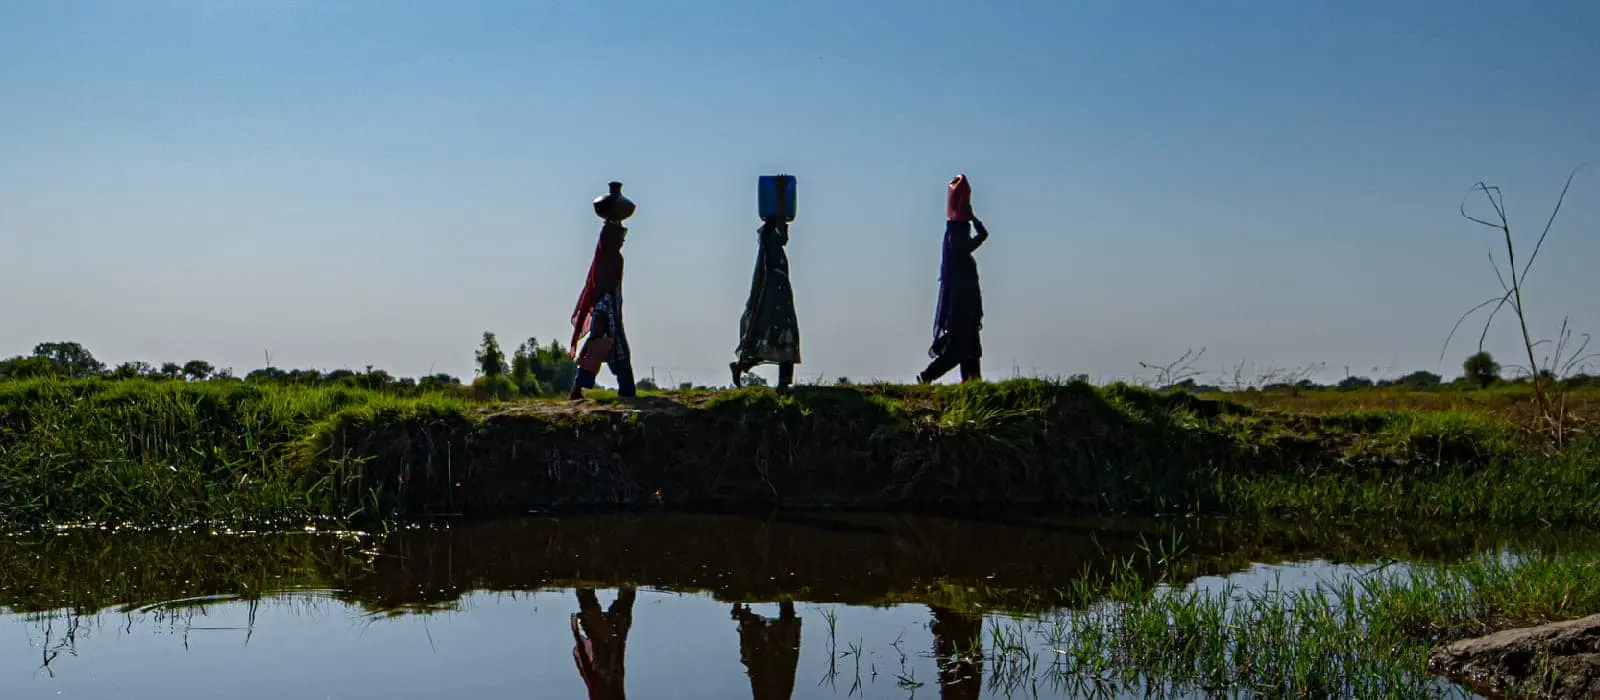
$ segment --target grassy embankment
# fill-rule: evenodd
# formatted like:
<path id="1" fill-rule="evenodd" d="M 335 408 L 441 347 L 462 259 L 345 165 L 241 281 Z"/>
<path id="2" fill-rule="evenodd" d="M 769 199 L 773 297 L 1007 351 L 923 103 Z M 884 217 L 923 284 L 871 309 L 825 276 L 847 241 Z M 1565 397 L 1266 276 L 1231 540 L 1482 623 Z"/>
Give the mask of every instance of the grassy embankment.
<path id="1" fill-rule="evenodd" d="M 621 402 L 602 393 L 596 402 L 530 401 L 485 404 L 441 395 L 404 398 L 359 389 L 220 383 L 36 379 L 0 383 L 0 526 L 12 528 L 67 521 L 170 523 L 492 513 L 577 505 L 1038 506 L 1058 511 L 1134 514 L 1222 513 L 1243 515 L 1443 517 L 1515 522 L 1579 523 L 1600 520 L 1600 442 L 1581 436 L 1556 453 L 1518 427 L 1516 390 L 1427 394 L 1384 390 L 1211 398 L 1029 380 L 946 387 L 802 387 L 787 395 L 766 389 L 659 394 Z M 1577 395 L 1575 405 L 1593 407 L 1597 396 Z"/>

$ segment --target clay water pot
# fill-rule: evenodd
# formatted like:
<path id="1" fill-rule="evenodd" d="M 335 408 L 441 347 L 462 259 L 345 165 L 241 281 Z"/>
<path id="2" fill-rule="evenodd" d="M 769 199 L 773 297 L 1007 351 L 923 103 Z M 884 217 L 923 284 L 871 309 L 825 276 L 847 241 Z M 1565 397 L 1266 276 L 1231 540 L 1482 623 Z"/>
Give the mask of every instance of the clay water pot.
<path id="1" fill-rule="evenodd" d="M 617 222 L 621 222 L 632 216 L 636 207 L 633 202 L 621 193 L 622 183 L 615 181 L 608 183 L 609 193 L 593 199 L 593 205 L 596 215 L 605 220 Z"/>

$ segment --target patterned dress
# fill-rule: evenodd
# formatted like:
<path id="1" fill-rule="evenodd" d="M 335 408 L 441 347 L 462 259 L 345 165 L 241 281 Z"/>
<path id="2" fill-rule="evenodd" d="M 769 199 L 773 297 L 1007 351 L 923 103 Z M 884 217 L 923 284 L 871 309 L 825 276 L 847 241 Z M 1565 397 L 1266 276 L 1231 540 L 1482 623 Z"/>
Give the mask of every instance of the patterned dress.
<path id="1" fill-rule="evenodd" d="M 785 248 L 788 238 L 787 227 L 780 224 L 766 224 L 759 230 L 760 242 L 750 291 L 740 323 L 740 339 L 736 351 L 738 364 L 748 366 L 765 363 L 801 363 L 800 337 Z"/>
<path id="2" fill-rule="evenodd" d="M 611 353 L 607 361 L 609 366 L 631 368 L 630 352 L 623 322 L 621 293 L 620 289 L 603 292 L 597 300 L 590 315 L 590 336 L 612 335 L 614 339 Z"/>

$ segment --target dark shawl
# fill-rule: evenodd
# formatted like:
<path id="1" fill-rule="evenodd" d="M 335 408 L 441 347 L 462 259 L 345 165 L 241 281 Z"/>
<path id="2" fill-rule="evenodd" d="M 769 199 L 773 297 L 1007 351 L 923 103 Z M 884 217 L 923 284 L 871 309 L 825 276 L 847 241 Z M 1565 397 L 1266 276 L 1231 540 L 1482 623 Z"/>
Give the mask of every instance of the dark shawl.
<path id="1" fill-rule="evenodd" d="M 933 344 L 930 348 L 930 356 L 939 356 L 952 334 L 963 336 L 975 335 L 982 326 L 983 304 L 976 263 L 972 253 L 987 239 L 987 231 L 979 223 L 977 236 L 971 236 L 972 223 L 964 221 L 947 221 L 944 239 L 940 275 L 940 285 L 933 329 Z"/>
<path id="2" fill-rule="evenodd" d="M 625 228 L 618 224 L 607 222 L 601 230 L 584 287 L 579 297 L 571 318 L 574 329 L 568 356 L 575 358 L 578 351 L 578 340 L 589 331 L 590 313 L 598 300 L 604 293 L 617 291 L 622 281 L 624 262 L 621 252 Z"/>
<path id="3" fill-rule="evenodd" d="M 973 252 L 988 236 L 981 222 L 977 224 L 979 234 L 976 238 L 970 235 L 972 224 L 968 213 L 971 199 L 970 183 L 964 174 L 957 174 L 947 185 L 947 223 L 944 237 L 940 273 L 940 285 L 933 328 L 933 341 L 929 351 L 930 357 L 937 357 L 950 349 L 952 340 L 957 344 L 956 349 L 964 353 L 977 349 L 959 347 L 975 343 L 983 314 L 981 294 Z"/>

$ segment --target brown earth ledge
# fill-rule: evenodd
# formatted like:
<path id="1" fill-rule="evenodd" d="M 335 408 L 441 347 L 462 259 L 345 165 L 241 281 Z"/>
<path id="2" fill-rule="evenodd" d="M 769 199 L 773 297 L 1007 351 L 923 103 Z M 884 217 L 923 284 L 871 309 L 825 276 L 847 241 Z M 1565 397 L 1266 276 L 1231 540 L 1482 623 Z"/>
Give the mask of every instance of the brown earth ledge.
<path id="1" fill-rule="evenodd" d="M 1523 697 L 1557 699 L 1578 698 L 1600 698 L 1600 613 L 1579 619 L 1501 631 L 1481 637 L 1461 640 L 1435 649 L 1430 655 L 1428 669 L 1487 697 Z"/>

